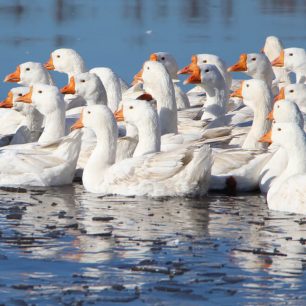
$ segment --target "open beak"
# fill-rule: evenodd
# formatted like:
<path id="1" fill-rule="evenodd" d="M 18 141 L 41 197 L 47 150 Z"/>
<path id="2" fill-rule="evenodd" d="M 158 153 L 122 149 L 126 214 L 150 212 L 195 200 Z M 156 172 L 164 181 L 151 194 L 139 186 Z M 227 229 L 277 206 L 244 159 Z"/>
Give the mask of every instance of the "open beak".
<path id="1" fill-rule="evenodd" d="M 244 54 L 241 54 L 237 63 L 231 66 L 226 70 L 229 72 L 234 72 L 247 71 L 247 54 L 243 53 Z"/>
<path id="2" fill-rule="evenodd" d="M 185 80 L 183 84 L 200 84 L 201 82 L 201 72 L 200 68 L 196 65 L 193 65 L 192 74 Z"/>
<path id="3" fill-rule="evenodd" d="M 76 90 L 75 92 L 75 80 L 73 76 L 71 76 L 70 79 L 69 84 L 60 89 L 61 93 L 64 94 L 75 94 Z"/>
<path id="4" fill-rule="evenodd" d="M 0 103 L 0 108 L 12 108 L 13 106 L 13 95 L 11 91 L 9 91 L 7 97 L 1 102 Z"/>
<path id="5" fill-rule="evenodd" d="M 177 74 L 191 74 L 195 67 L 196 66 L 197 68 L 197 57 L 196 55 L 192 55 L 191 59 L 191 63 L 178 71 Z"/>
<path id="6" fill-rule="evenodd" d="M 267 119 L 268 120 L 273 121 L 274 120 L 273 111 L 273 110 L 268 114 Z"/>
<path id="7" fill-rule="evenodd" d="M 271 62 L 271 65 L 275 67 L 283 67 L 284 65 L 284 51 L 283 49 L 280 53 L 280 55 L 275 59 Z"/>
<path id="8" fill-rule="evenodd" d="M 242 81 L 240 88 L 235 91 L 229 95 L 231 96 L 229 97 L 236 97 L 242 99 L 243 99 L 242 91 L 243 83 L 245 81 Z"/>
<path id="9" fill-rule="evenodd" d="M 15 71 L 13 73 L 9 74 L 5 77 L 4 82 L 20 82 L 20 66 L 17 66 Z"/>
<path id="10" fill-rule="evenodd" d="M 117 110 L 114 114 L 116 121 L 119 122 L 124 121 L 123 108 L 123 106 L 121 109 Z"/>
<path id="11" fill-rule="evenodd" d="M 53 62 L 52 55 L 50 55 L 50 57 L 48 61 L 48 62 L 45 63 L 44 66 L 47 70 L 55 70 L 55 68 Z"/>
<path id="12" fill-rule="evenodd" d="M 273 102 L 274 100 L 274 103 L 279 100 L 285 99 L 285 91 L 284 87 L 282 87 L 278 94 L 278 95 L 275 96 Z"/>
<path id="13" fill-rule="evenodd" d="M 272 134 L 272 128 L 271 130 L 262 136 L 258 141 L 260 142 L 267 143 L 271 144 L 272 142 L 272 138 L 271 140 Z"/>
<path id="14" fill-rule="evenodd" d="M 30 91 L 26 94 L 16 99 L 17 102 L 32 103 L 32 97 L 33 87 L 30 87 Z"/>
<path id="15" fill-rule="evenodd" d="M 143 73 L 143 69 L 141 69 L 134 77 L 132 83 L 132 85 L 135 85 L 140 82 L 141 83 L 143 83 L 142 75 Z"/>
<path id="16" fill-rule="evenodd" d="M 71 126 L 70 130 L 71 128 L 71 131 L 78 129 L 80 129 L 84 127 L 83 122 L 83 109 L 80 116 L 80 118 Z"/>

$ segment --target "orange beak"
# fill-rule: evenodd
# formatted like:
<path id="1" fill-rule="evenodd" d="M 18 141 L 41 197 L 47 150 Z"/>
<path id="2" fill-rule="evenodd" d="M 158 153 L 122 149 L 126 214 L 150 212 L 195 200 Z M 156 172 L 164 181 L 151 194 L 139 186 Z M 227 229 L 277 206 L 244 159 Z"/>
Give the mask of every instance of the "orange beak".
<path id="1" fill-rule="evenodd" d="M 138 83 L 138 82 L 143 83 L 142 75 L 143 71 L 143 69 L 141 69 L 134 77 L 132 83 L 132 85 L 134 85 Z"/>
<path id="2" fill-rule="evenodd" d="M 9 91 L 7 96 L 0 104 L 0 108 L 12 108 L 13 106 L 13 95 L 11 91 Z"/>
<path id="3" fill-rule="evenodd" d="M 280 55 L 275 59 L 271 62 L 271 65 L 275 67 L 283 67 L 284 65 L 284 51 L 283 49 L 280 53 Z"/>
<path id="4" fill-rule="evenodd" d="M 5 77 L 4 82 L 20 82 L 20 66 L 17 66 L 15 71 L 14 72 L 10 74 Z"/>
<path id="5" fill-rule="evenodd" d="M 120 108 L 122 109 L 116 111 L 114 114 L 116 121 L 119 122 L 124 121 L 123 108 Z"/>
<path id="6" fill-rule="evenodd" d="M 285 99 L 285 91 L 284 87 L 282 87 L 278 94 L 278 96 L 277 94 L 274 98 L 274 103 L 279 100 Z"/>
<path id="7" fill-rule="evenodd" d="M 199 67 L 197 65 L 195 68 L 194 66 L 192 73 L 184 82 L 184 84 L 200 84 L 201 82 L 201 71 Z"/>
<path id="8" fill-rule="evenodd" d="M 30 90 L 27 94 L 26 94 L 16 99 L 18 100 L 16 100 L 17 102 L 32 103 L 32 98 L 33 88 L 31 85 Z"/>
<path id="9" fill-rule="evenodd" d="M 73 76 L 71 77 L 70 78 L 69 84 L 60 89 L 61 93 L 64 94 L 75 94 L 75 80 Z"/>
<path id="10" fill-rule="evenodd" d="M 267 119 L 268 120 L 273 121 L 274 120 L 273 111 L 273 110 L 268 114 Z"/>
<path id="11" fill-rule="evenodd" d="M 240 88 L 235 91 L 231 94 L 230 93 L 230 97 L 237 97 L 243 99 L 242 91 L 243 83 L 245 81 L 242 81 Z"/>
<path id="12" fill-rule="evenodd" d="M 53 62 L 52 55 L 50 55 L 50 57 L 47 63 L 44 64 L 44 67 L 48 70 L 54 70 L 55 68 Z"/>
<path id="13" fill-rule="evenodd" d="M 196 65 L 197 67 L 197 57 L 196 55 L 192 55 L 191 59 L 191 63 L 183 68 L 176 73 L 179 74 L 191 74 L 192 72 L 195 68 Z"/>
<path id="14" fill-rule="evenodd" d="M 272 138 L 271 140 L 272 134 L 272 128 L 271 130 L 262 136 L 258 141 L 260 142 L 267 143 L 271 144 L 272 142 Z"/>
<path id="15" fill-rule="evenodd" d="M 243 53 L 244 54 L 241 54 L 237 63 L 231 66 L 227 69 L 229 73 L 230 72 L 234 72 L 247 71 L 247 54 Z"/>
<path id="16" fill-rule="evenodd" d="M 149 60 L 152 61 L 158 61 L 158 57 L 156 53 L 152 53 L 150 56 Z"/>
<path id="17" fill-rule="evenodd" d="M 71 127 L 71 131 L 78 129 L 80 129 L 84 127 L 83 122 L 83 109 L 80 116 L 80 117 Z"/>

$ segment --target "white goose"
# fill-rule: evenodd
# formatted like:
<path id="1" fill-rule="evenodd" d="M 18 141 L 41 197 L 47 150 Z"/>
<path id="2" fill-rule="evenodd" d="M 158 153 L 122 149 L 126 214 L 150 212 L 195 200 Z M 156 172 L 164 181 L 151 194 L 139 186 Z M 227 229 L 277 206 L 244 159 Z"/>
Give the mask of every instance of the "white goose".
<path id="1" fill-rule="evenodd" d="M 75 51 L 76 50 L 66 48 L 63 48 L 52 51 L 49 61 L 44 66 L 49 70 L 54 70 L 68 75 L 68 83 L 71 76 L 74 76 L 80 73 L 87 72 L 87 69 L 84 61 L 80 54 Z M 122 92 L 128 88 L 124 81 L 118 77 L 116 75 L 111 69 L 103 67 L 98 67 L 90 70 L 89 72 L 96 73 L 100 77 L 102 82 L 105 87 L 108 97 L 108 101 L 115 101 L 113 103 L 117 103 L 121 100 Z M 67 101 L 70 101 L 69 104 L 72 103 L 69 109 L 77 106 L 84 105 L 84 101 L 78 100 L 73 96 L 67 96 Z"/>
<path id="2" fill-rule="evenodd" d="M 50 186 L 70 184 L 74 176 L 75 169 L 80 147 L 80 133 L 71 133 L 69 136 L 62 138 L 64 132 L 62 127 L 64 124 L 64 118 L 58 114 L 59 104 L 62 104 L 63 114 L 64 112 L 64 102 L 57 88 L 56 87 L 42 84 L 36 84 L 31 88 L 30 92 L 17 99 L 26 103 L 32 103 L 38 110 L 46 116 L 46 122 L 44 131 L 37 144 L 35 143 L 3 147 L 0 151 L 0 186 Z"/>
<path id="3" fill-rule="evenodd" d="M 272 66 L 277 67 L 283 67 L 287 70 L 292 72 L 295 73 L 296 77 L 296 83 L 305 83 L 306 81 L 306 54 L 305 49 L 299 48 L 284 48 L 280 53 L 278 57 L 276 58 L 271 62 Z"/>
<path id="4" fill-rule="evenodd" d="M 296 103 L 300 109 L 303 113 L 306 113 L 306 84 L 297 83 L 295 84 L 290 84 L 282 88 L 277 96 L 274 97 L 274 101 L 276 101 L 284 99 L 289 100 Z"/>
<path id="5" fill-rule="evenodd" d="M 37 83 L 52 85 L 54 85 L 54 82 L 48 71 L 47 71 L 41 63 L 33 62 L 27 62 L 21 64 L 17 66 L 16 70 L 14 72 L 7 75 L 4 80 L 6 82 L 14 82 L 24 86 L 30 86 Z"/>
<path id="6" fill-rule="evenodd" d="M 262 193 L 267 193 L 271 185 L 276 178 L 281 175 L 281 174 L 286 167 L 288 162 L 288 159 L 286 151 L 284 148 L 278 146 L 272 145 L 269 149 L 275 152 L 270 160 L 263 168 L 260 175 L 260 189 Z M 273 110 L 269 113 L 268 119 L 277 123 L 291 123 L 298 124 L 303 130 L 304 126 L 304 119 L 302 114 L 298 107 L 294 102 L 287 100 L 279 100 L 274 103 Z"/>
<path id="7" fill-rule="evenodd" d="M 4 101 L 0 103 L 0 107 L 11 108 L 14 114 L 8 118 L 4 118 L 9 120 L 8 125 L 5 125 L 7 129 L 10 125 L 13 130 L 13 137 L 9 144 L 22 144 L 32 142 L 36 142 L 39 138 L 42 132 L 43 116 L 36 108 L 29 104 L 21 103 L 15 101 L 20 97 L 29 92 L 29 87 L 19 87 L 13 88 L 8 92 L 8 95 Z M 16 112 L 23 116 L 17 116 Z"/>
<path id="8" fill-rule="evenodd" d="M 227 71 L 227 66 L 223 60 L 218 56 L 211 54 L 195 54 L 197 55 L 192 55 L 191 59 L 191 63 L 180 70 L 179 69 L 178 74 L 190 74 L 192 71 L 193 64 L 194 65 L 200 66 L 204 64 L 208 64 L 215 65 L 218 69 L 224 79 L 227 86 L 230 89 L 232 85 L 232 78 L 231 74 Z"/>
<path id="9" fill-rule="evenodd" d="M 263 80 L 275 95 L 278 91 L 278 86 L 272 86 L 272 82 L 275 77 L 271 64 L 268 58 L 265 54 L 255 53 L 251 53 L 247 54 L 241 54 L 239 60 L 233 65 L 228 68 L 228 72 L 242 72 L 255 79 Z"/>
<path id="10" fill-rule="evenodd" d="M 184 147 L 173 152 L 161 153 L 154 153 L 127 159 L 115 164 L 117 137 L 117 125 L 114 117 L 112 113 L 107 107 L 100 105 L 86 107 L 80 120 L 75 124 L 74 128 L 80 128 L 84 126 L 93 129 L 97 136 L 97 145 L 94 151 L 85 167 L 83 175 L 83 183 L 85 188 L 89 191 L 95 193 L 146 196 L 171 196 L 202 195 L 206 193 L 210 176 L 211 158 L 210 149 L 206 146 L 201 145 L 190 147 Z M 130 111 L 134 110 L 137 111 L 137 104 L 126 106 Z M 126 113 L 124 107 L 124 114 L 129 122 L 137 123 Z M 140 116 L 143 117 L 147 114 L 141 113 Z M 146 138 L 151 138 L 146 135 Z"/>
<path id="11" fill-rule="evenodd" d="M 178 73 L 178 67 L 177 63 L 175 59 L 170 53 L 164 52 L 155 52 L 157 53 L 152 53 L 149 58 L 150 61 L 157 61 L 164 65 L 171 78 L 172 79 L 174 88 L 176 105 L 177 105 L 177 109 L 180 110 L 185 109 L 190 107 L 190 103 L 188 97 L 176 83 L 179 82 L 177 75 Z M 138 82 L 140 81 L 143 70 L 143 68 L 134 76 L 132 84 L 137 87 Z M 126 94 L 124 98 L 127 98 Z"/>
<path id="12" fill-rule="evenodd" d="M 267 56 L 270 62 L 271 62 L 276 58 L 277 58 L 281 51 L 284 49 L 282 41 L 277 37 L 275 36 L 268 36 L 265 41 L 265 42 L 264 46 L 261 51 Z M 275 79 L 274 82 L 278 84 L 280 88 L 291 83 L 290 75 L 288 71 L 282 67 L 272 67 L 273 71 L 275 75 Z"/>
<path id="13" fill-rule="evenodd" d="M 306 214 L 306 195 L 305 191 L 306 187 L 306 138 L 305 133 L 297 123 L 274 123 L 272 129 L 272 133 L 263 138 L 265 141 L 274 143 L 285 149 L 288 157 L 288 162 L 287 166 L 279 177 L 276 178 L 268 192 L 267 199 L 269 209 L 301 214 Z"/>

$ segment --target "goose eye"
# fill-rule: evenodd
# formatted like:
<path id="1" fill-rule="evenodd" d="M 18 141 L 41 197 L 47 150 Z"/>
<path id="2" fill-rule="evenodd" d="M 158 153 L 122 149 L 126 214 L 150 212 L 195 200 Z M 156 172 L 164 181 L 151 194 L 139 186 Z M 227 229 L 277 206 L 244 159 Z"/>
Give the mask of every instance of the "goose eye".
<path id="1" fill-rule="evenodd" d="M 165 57 L 161 57 L 161 60 L 165 60 Z"/>
<path id="2" fill-rule="evenodd" d="M 19 93 L 18 96 L 22 96 L 22 93 Z"/>
<path id="3" fill-rule="evenodd" d="M 293 90 L 288 91 L 291 93 L 292 93 L 295 91 Z"/>
<path id="4" fill-rule="evenodd" d="M 86 81 L 83 79 L 79 81 L 82 82 L 84 83 Z"/>
<path id="5" fill-rule="evenodd" d="M 133 109 L 133 106 L 130 106 L 129 109 Z"/>
<path id="6" fill-rule="evenodd" d="M 24 70 L 29 71 L 30 71 L 30 68 L 27 68 Z"/>
<path id="7" fill-rule="evenodd" d="M 256 61 L 256 58 L 252 58 L 252 61 Z"/>
<path id="8" fill-rule="evenodd" d="M 251 85 L 247 84 L 246 83 L 246 87 L 249 87 Z"/>
<path id="9" fill-rule="evenodd" d="M 290 53 L 289 56 L 293 56 L 293 53 Z"/>
<path id="10" fill-rule="evenodd" d="M 41 94 L 43 92 L 40 90 L 37 92 Z"/>
<path id="11" fill-rule="evenodd" d="M 206 69 L 205 72 L 207 73 L 211 70 L 208 69 Z"/>
<path id="12" fill-rule="evenodd" d="M 150 70 L 150 67 L 147 67 L 147 70 Z"/>
<path id="13" fill-rule="evenodd" d="M 91 114 L 91 111 L 87 111 L 88 114 Z"/>
<path id="14" fill-rule="evenodd" d="M 277 105 L 277 108 L 280 108 L 280 105 Z"/>
<path id="15" fill-rule="evenodd" d="M 203 63 L 207 63 L 207 60 L 203 60 Z"/>
<path id="16" fill-rule="evenodd" d="M 281 128 L 279 128 L 276 130 L 281 131 Z"/>
<path id="17" fill-rule="evenodd" d="M 274 120 L 271 122 L 274 124 L 277 122 Z"/>
<path id="18" fill-rule="evenodd" d="M 57 55 L 57 58 L 60 58 L 60 55 Z"/>

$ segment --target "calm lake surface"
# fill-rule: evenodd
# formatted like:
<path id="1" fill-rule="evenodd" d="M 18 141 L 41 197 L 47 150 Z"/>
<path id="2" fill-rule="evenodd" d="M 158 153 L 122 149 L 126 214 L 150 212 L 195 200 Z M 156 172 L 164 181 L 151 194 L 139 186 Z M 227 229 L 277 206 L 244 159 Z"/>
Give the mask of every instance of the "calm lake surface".
<path id="1" fill-rule="evenodd" d="M 0 305 L 122 305 L 306 305 L 306 219 L 302 216 L 268 211 L 264 198 L 259 194 L 240 195 L 235 197 L 213 194 L 202 200 L 170 199 L 102 198 L 86 193 L 80 184 L 66 187 L 45 189 L 11 190 L 0 190 Z M 205 0 L 105 1 L 56 0 L 0 1 L 0 24 L 1 70 L 2 78 L 24 61 L 47 61 L 52 50 L 61 47 L 69 47 L 78 50 L 86 61 L 88 68 L 108 65 L 128 82 L 153 51 L 169 51 L 176 57 L 180 67 L 186 65 L 193 53 L 214 53 L 223 57 L 229 65 L 234 63 L 242 52 L 259 52 L 267 35 L 278 35 L 286 46 L 306 47 L 306 0 L 274 1 Z M 66 75 L 52 73 L 59 87 L 66 83 Z M 3 83 L 0 89 L 1 100 L 13 85 Z"/>

